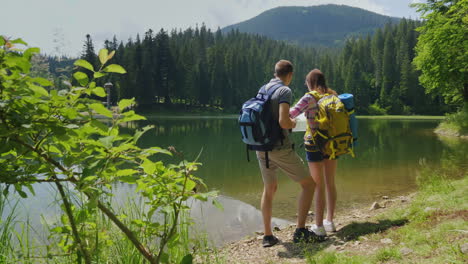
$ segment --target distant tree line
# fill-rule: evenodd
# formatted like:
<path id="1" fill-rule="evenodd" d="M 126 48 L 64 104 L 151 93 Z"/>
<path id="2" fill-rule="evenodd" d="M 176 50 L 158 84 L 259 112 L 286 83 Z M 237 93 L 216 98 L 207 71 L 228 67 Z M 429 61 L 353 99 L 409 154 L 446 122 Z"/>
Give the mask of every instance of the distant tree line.
<path id="1" fill-rule="evenodd" d="M 118 51 L 112 61 L 125 67 L 129 73 L 121 76 L 113 76 L 106 80 L 113 83 L 112 101 L 135 97 L 140 109 L 152 109 L 158 106 L 188 107 L 192 106 L 218 108 L 228 112 L 236 112 L 244 101 L 253 96 L 261 85 L 273 77 L 274 63 L 280 59 L 287 59 L 293 62 L 295 69 L 295 76 L 291 85 L 296 100 L 306 92 L 304 85 L 304 77 L 312 68 L 319 68 L 326 74 L 329 86 L 341 93 L 347 92 L 355 94 L 357 109 L 360 114 L 441 114 L 453 109 L 438 95 L 427 95 L 418 81 L 419 73 L 412 64 L 418 33 L 415 29 L 421 24 L 416 21 L 403 19 L 397 24 L 388 24 L 382 29 L 378 29 L 374 34 L 347 40 L 342 49 L 302 47 L 256 35 L 247 34 L 234 31 L 224 34 L 218 29 L 215 33 L 204 26 L 168 32 L 163 29 L 156 33 L 150 29 L 142 37 L 138 36 L 125 42 L 114 39 L 105 41 L 105 48 Z M 87 34 L 82 57 L 94 65 L 98 64 L 91 37 Z"/>

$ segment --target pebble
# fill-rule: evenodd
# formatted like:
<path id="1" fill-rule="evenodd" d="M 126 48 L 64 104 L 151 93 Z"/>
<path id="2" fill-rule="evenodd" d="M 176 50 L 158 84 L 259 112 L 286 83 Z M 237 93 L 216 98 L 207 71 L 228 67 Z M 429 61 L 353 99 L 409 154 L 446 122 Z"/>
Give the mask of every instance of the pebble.
<path id="1" fill-rule="evenodd" d="M 467 254 L 468 252 L 468 243 L 466 243 L 462 245 L 461 244 L 460 249 L 463 254 Z"/>
<path id="2" fill-rule="evenodd" d="M 264 232 L 262 231 L 255 231 L 255 234 L 258 235 L 264 235 Z"/>
<path id="3" fill-rule="evenodd" d="M 389 199 L 389 196 L 384 196 L 381 198 L 385 199 Z"/>
<path id="4" fill-rule="evenodd" d="M 308 211 L 308 216 L 313 216 L 314 214 L 314 212 L 312 211 Z"/>
<path id="5" fill-rule="evenodd" d="M 354 244 L 356 246 L 360 245 L 360 241 L 355 241 Z"/>
<path id="6" fill-rule="evenodd" d="M 388 238 L 383 238 L 385 239 L 381 239 L 380 242 L 384 244 L 391 244 L 393 241 L 392 240 Z"/>
<path id="7" fill-rule="evenodd" d="M 413 251 L 412 249 L 404 247 L 405 248 L 401 248 L 400 251 L 400 253 L 403 255 L 407 255 L 412 253 Z"/>
<path id="8" fill-rule="evenodd" d="M 432 211 L 436 210 L 436 209 L 431 207 L 427 207 L 424 209 L 424 213 L 425 211 L 426 213 Z"/>
<path id="9" fill-rule="evenodd" d="M 381 206 L 378 202 L 374 202 L 370 208 L 370 210 L 375 210 L 381 208 Z"/>
<path id="10" fill-rule="evenodd" d="M 336 242 L 335 240 L 335 245 L 343 245 L 344 243 L 344 241 L 338 240 Z"/>
<path id="11" fill-rule="evenodd" d="M 275 231 L 281 231 L 280 227 L 276 226 L 272 229 Z"/>
<path id="12" fill-rule="evenodd" d="M 263 236 L 257 236 L 256 239 L 259 240 L 263 240 Z"/>

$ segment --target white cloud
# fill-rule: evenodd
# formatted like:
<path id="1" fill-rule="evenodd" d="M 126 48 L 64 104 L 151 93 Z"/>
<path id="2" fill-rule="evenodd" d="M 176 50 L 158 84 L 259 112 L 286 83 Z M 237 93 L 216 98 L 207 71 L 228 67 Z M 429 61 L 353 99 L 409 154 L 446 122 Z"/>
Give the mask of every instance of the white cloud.
<path id="1" fill-rule="evenodd" d="M 150 28 L 157 32 L 161 29 L 185 28 L 205 22 L 208 27 L 214 29 L 243 21 L 253 17 L 269 9 L 279 6 L 306 6 L 326 4 L 340 4 L 363 8 L 372 11 L 383 14 L 397 16 L 390 7 L 396 2 L 407 2 L 403 0 L 267 0 L 173 0 L 169 1 L 157 0 L 45 0 L 15 0 L 2 3 L 2 10 L 7 10 L 11 12 L 2 12 L 2 21 L 8 21 L 8 24 L 0 23 L 0 33 L 8 36 L 21 37 L 34 46 L 39 46 L 45 53 L 53 53 L 57 45 L 53 42 L 57 31 L 62 32 L 64 46 L 62 50 L 71 55 L 78 55 L 81 51 L 85 35 L 89 33 L 95 42 L 95 48 L 99 49 L 105 39 L 111 39 L 115 34 L 119 40 L 127 40 L 130 36 L 134 37 L 138 33 L 142 34 Z"/>

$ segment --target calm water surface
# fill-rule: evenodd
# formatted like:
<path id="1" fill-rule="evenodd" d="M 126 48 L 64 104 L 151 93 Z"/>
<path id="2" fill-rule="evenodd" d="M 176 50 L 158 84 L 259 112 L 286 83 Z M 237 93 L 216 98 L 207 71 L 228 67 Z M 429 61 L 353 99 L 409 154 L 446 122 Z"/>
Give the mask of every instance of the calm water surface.
<path id="1" fill-rule="evenodd" d="M 251 161 L 247 162 L 245 145 L 241 141 L 236 118 L 172 118 L 168 117 L 152 119 L 142 122 L 130 124 L 123 130 L 130 130 L 150 124 L 155 125 L 155 129 L 144 135 L 139 143 L 144 147 L 155 146 L 167 147 L 172 146 L 183 152 L 187 160 L 194 160 L 197 156 L 203 165 L 197 173 L 211 189 L 219 190 L 221 195 L 219 199 L 224 206 L 224 210 L 220 211 L 209 204 L 192 203 L 192 215 L 196 218 L 197 226 L 207 230 L 211 239 L 215 241 L 227 241 L 241 238 L 262 228 L 261 215 L 258 209 L 263 186 L 254 151 L 250 153 Z M 355 150 L 357 158 L 343 157 L 339 159 L 336 180 L 338 194 L 337 213 L 342 215 L 350 208 L 366 206 L 383 195 L 395 196 L 407 193 L 415 189 L 415 179 L 422 164 L 439 165 L 442 156 L 452 151 L 451 147 L 442 141 L 432 132 L 440 121 L 426 120 L 381 120 L 359 119 L 359 143 Z M 278 189 L 273 206 L 274 225 L 283 225 L 294 220 L 296 212 L 296 201 L 300 186 L 280 172 Z M 44 219 L 53 219 L 57 211 L 53 201 L 55 196 L 49 186 L 38 189 L 36 198 L 26 199 L 23 204 L 30 215 L 45 215 Z M 122 194 L 117 197 L 132 195 L 133 191 L 123 187 L 116 191 Z M 292 137 L 298 146 L 301 142 L 303 132 L 295 132 Z M 295 148 L 301 157 L 305 156 L 303 148 Z M 466 151 L 467 140 L 456 143 L 464 145 Z M 178 162 L 168 158 L 165 162 Z"/>
<path id="2" fill-rule="evenodd" d="M 446 147 L 432 131 L 437 125 L 439 121 L 380 120 L 360 119 L 359 124 L 360 137 L 356 151 L 356 158 L 348 157 L 340 157 L 336 179 L 339 197 L 338 202 L 340 209 L 368 202 L 381 195 L 394 195 L 411 191 L 415 186 L 415 177 L 420 167 L 420 163 L 422 159 L 429 163 L 437 163 Z M 250 152 L 251 161 L 247 162 L 245 145 L 241 142 L 236 119 L 210 119 L 154 119 L 138 125 L 154 124 L 157 128 L 144 136 L 141 143 L 145 146 L 155 145 L 164 147 L 173 146 L 184 152 L 187 159 L 195 159 L 201 153 L 199 160 L 204 164 L 197 175 L 204 179 L 207 185 L 211 188 L 219 190 L 222 194 L 252 205 L 258 207 L 263 185 L 254 152 Z M 279 177 L 279 186 L 274 205 L 274 215 L 286 219 L 292 219 L 295 215 L 295 201 L 300 186 L 281 173 Z M 304 132 L 294 132 L 293 136 L 295 143 L 299 146 Z M 305 156 L 304 149 L 297 147 L 296 149 L 301 157 Z"/>

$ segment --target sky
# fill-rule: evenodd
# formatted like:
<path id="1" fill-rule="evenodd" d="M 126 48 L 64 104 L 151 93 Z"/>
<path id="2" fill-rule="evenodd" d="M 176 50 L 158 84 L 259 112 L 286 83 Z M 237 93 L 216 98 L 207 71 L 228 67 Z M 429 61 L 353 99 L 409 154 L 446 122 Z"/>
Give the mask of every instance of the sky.
<path id="1" fill-rule="evenodd" d="M 172 0 L 168 1 L 164 0 L 0 0 L 1 13 L 0 34 L 14 38 L 20 37 L 32 46 L 41 48 L 42 52 L 47 54 L 77 56 L 81 53 L 86 34 L 90 33 L 96 50 L 102 48 L 103 40 L 110 39 L 116 34 L 118 40 L 126 40 L 130 37 L 135 37 L 137 33 L 141 35 L 150 28 L 158 32 L 161 28 L 168 29 L 184 29 L 205 23 L 207 27 L 214 30 L 249 19 L 269 9 L 280 6 L 309 6 L 327 4 L 336 4 L 354 6 L 385 15 L 399 17 L 418 18 L 417 12 L 408 5 L 419 0 Z"/>

